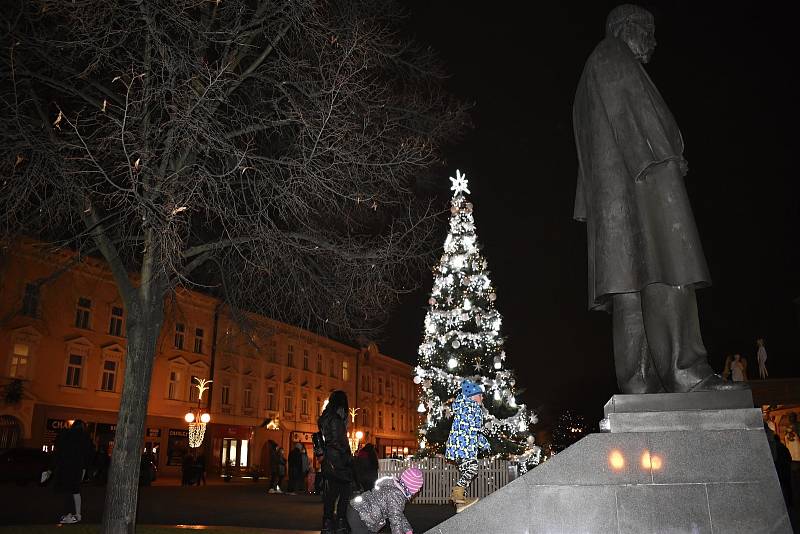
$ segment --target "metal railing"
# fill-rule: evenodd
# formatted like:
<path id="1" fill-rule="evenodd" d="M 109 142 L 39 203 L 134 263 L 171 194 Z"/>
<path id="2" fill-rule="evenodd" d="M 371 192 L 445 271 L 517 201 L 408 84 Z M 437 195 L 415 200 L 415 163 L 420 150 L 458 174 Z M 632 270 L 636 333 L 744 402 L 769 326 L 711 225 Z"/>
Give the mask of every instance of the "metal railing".
<path id="1" fill-rule="evenodd" d="M 424 504 L 448 504 L 451 492 L 459 477 L 457 466 L 441 457 L 432 458 L 398 460 L 394 459 L 379 459 L 379 477 L 390 476 L 396 476 L 408 467 L 416 467 L 423 471 L 424 483 L 422 490 L 414 499 L 413 503 Z M 479 459 L 479 469 L 476 477 L 468 489 L 467 496 L 483 498 L 497 490 L 516 478 L 517 468 L 516 463 L 499 459 L 493 460 Z"/>

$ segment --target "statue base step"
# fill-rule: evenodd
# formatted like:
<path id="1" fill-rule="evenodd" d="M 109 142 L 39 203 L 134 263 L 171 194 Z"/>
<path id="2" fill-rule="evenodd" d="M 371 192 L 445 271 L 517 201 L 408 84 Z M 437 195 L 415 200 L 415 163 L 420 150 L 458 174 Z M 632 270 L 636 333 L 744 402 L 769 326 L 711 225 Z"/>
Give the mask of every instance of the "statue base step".
<path id="1" fill-rule="evenodd" d="M 606 415 L 611 425 L 611 433 L 591 434 L 466 510 L 428 531 L 432 534 L 475 532 L 530 533 L 633 533 L 654 532 L 697 533 L 792 533 L 759 410 L 753 408 L 749 391 L 652 395 L 615 395 L 606 406 Z"/>

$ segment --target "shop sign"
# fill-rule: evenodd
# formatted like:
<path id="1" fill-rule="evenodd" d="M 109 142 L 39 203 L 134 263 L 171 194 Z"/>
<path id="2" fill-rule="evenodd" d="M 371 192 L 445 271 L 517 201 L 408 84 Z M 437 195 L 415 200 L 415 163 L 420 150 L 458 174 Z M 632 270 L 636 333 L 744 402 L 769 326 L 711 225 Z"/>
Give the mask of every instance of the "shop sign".
<path id="1" fill-rule="evenodd" d="M 70 425 L 69 421 L 65 419 L 47 419 L 46 424 L 44 439 L 45 444 L 53 444 L 59 432 L 68 429 Z"/>
<path id="2" fill-rule="evenodd" d="M 312 443 L 312 433 L 302 432 L 291 432 L 291 442 Z"/>
<path id="3" fill-rule="evenodd" d="M 188 429 L 168 429 L 167 456 L 167 465 L 174 466 L 178 466 L 182 465 L 183 459 L 189 451 L 189 434 Z"/>
<path id="4" fill-rule="evenodd" d="M 146 431 L 146 437 L 149 438 L 160 438 L 161 436 L 161 429 L 159 428 L 147 428 Z"/>

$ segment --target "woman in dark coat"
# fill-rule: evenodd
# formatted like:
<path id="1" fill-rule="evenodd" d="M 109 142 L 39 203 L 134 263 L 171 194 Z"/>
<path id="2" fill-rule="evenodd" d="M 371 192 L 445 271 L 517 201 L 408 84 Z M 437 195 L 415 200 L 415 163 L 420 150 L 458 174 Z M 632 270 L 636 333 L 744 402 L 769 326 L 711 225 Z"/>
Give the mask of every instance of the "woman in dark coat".
<path id="1" fill-rule="evenodd" d="M 378 476 L 379 465 L 377 452 L 373 444 L 368 443 L 358 451 L 355 460 L 355 467 L 356 481 L 363 491 L 369 491 L 373 489 Z"/>
<path id="2" fill-rule="evenodd" d="M 347 435 L 348 407 L 348 400 L 345 392 L 337 390 L 330 395 L 327 406 L 318 420 L 318 426 L 323 437 L 325 450 L 322 462 L 322 473 L 325 479 L 326 488 L 324 493 L 323 528 L 321 534 L 347 534 L 347 509 L 353 478 L 353 460 Z"/>
<path id="3" fill-rule="evenodd" d="M 84 423 L 80 420 L 75 420 L 69 429 L 60 433 L 55 442 L 55 491 L 65 495 L 65 514 L 60 518 L 60 523 L 76 523 L 82 520 L 80 487 L 85 473 L 93 458 L 95 452 L 91 439 L 84 430 Z"/>

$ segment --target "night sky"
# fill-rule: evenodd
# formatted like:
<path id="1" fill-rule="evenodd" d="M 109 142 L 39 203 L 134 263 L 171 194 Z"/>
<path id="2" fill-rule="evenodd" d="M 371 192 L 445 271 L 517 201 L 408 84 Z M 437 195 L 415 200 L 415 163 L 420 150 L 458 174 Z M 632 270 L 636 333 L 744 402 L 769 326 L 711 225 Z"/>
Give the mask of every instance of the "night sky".
<path id="1" fill-rule="evenodd" d="M 587 311 L 586 225 L 571 220 L 577 168 L 571 117 L 574 92 L 586 58 L 603 37 L 605 16 L 617 2 L 471 2 L 407 0 L 410 30 L 417 40 L 438 50 L 452 76 L 447 85 L 458 96 L 473 103 L 474 129 L 445 155 L 450 176 L 459 168 L 469 177 L 478 235 L 498 294 L 497 307 L 503 315 L 509 366 L 516 369 L 524 401 L 548 414 L 571 406 L 595 421 L 601 417 L 603 403 L 617 391 L 613 368 L 610 315 Z M 766 337 L 770 376 L 800 376 L 800 320 L 794 300 L 800 297 L 800 244 L 796 148 L 797 97 L 793 20 L 777 6 L 757 8 L 755 3 L 672 1 L 640 3 L 655 14 L 658 46 L 647 69 L 676 118 L 684 136 L 689 169 L 687 185 L 714 284 L 698 293 L 703 335 L 712 365 L 720 372 L 726 352 L 740 352 L 748 358 L 750 374 L 756 373 L 755 338 Z M 384 353 L 415 363 L 431 281 L 429 275 L 422 283 L 422 290 L 403 299 L 379 345 Z M 448 198 L 449 179 L 442 175 L 441 197 Z"/>

